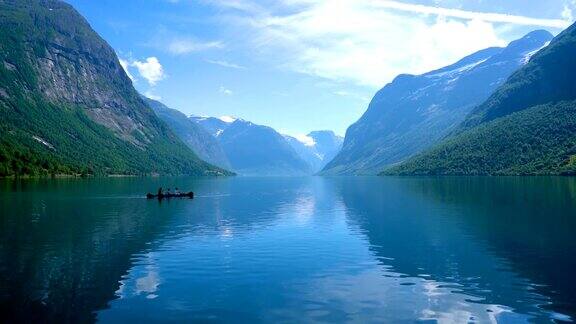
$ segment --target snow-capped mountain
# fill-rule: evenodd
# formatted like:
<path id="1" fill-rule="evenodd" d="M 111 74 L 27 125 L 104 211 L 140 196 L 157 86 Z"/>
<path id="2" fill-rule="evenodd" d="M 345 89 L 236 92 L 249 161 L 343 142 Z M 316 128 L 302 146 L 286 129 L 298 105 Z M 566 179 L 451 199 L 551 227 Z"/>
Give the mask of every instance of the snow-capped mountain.
<path id="1" fill-rule="evenodd" d="M 177 136 L 203 160 L 209 163 L 225 169 L 230 169 L 230 165 L 223 150 L 217 140 L 201 126 L 191 120 L 183 113 L 178 110 L 169 108 L 160 102 L 149 98 L 143 97 L 146 102 L 152 109 L 156 115 L 168 125 Z"/>
<path id="2" fill-rule="evenodd" d="M 231 165 L 232 169 L 240 175 L 279 176 L 307 175 L 313 172 L 312 168 L 290 144 L 285 137 L 272 128 L 255 124 L 251 122 L 227 116 L 219 118 L 209 117 L 198 117 L 194 116 L 190 119 L 205 128 L 218 142 L 223 149 Z"/>
<path id="3" fill-rule="evenodd" d="M 315 131 L 305 136 L 299 137 L 294 137 L 286 135 L 284 136 L 290 144 L 299 155 L 303 159 L 309 164 L 313 172 L 315 173 L 323 169 L 325 165 L 333 159 L 338 153 L 342 147 L 344 137 L 338 136 L 331 131 Z"/>
<path id="4" fill-rule="evenodd" d="M 237 119 L 229 116 L 223 116 L 219 118 L 213 117 L 194 116 L 190 116 L 189 119 L 203 127 L 207 131 L 213 136 L 217 137 L 231 124 Z"/>
<path id="5" fill-rule="evenodd" d="M 428 150 L 401 164 L 385 171 L 386 174 L 399 175 L 541 175 L 576 175 L 576 158 L 574 146 L 576 142 L 576 63 L 573 56 L 576 52 L 576 23 L 558 35 L 547 47 L 532 56 L 528 63 L 517 71 L 483 103 L 474 108 L 464 121 L 450 135 Z"/>
<path id="6" fill-rule="evenodd" d="M 529 61 L 533 55 L 548 44 L 554 38 L 549 32 L 541 30 L 533 32 L 503 48 L 489 48 L 473 54 L 450 66 L 421 75 L 400 75 L 376 94 L 364 115 L 348 129 L 342 150 L 333 161 L 328 164 L 322 172 L 326 174 L 376 174 L 388 166 L 398 163 L 428 148 L 442 139 L 458 126 L 475 107 L 483 102 L 517 70 Z"/>

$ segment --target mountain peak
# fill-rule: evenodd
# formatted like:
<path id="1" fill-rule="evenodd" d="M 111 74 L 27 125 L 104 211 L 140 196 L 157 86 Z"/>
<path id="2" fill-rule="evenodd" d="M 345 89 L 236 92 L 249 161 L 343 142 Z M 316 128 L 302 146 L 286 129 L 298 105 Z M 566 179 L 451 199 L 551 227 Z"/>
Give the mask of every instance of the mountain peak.
<path id="1" fill-rule="evenodd" d="M 478 51 L 449 66 L 417 76 L 409 75 L 400 75 L 392 82 L 379 91 L 371 102 L 368 109 L 358 122 L 348 129 L 342 151 L 325 169 L 326 174 L 372 174 L 412 156 L 428 148 L 442 139 L 458 126 L 476 106 L 481 104 L 520 67 L 524 65 L 552 39 L 552 35 L 545 31 L 534 31 L 504 48 L 493 47 Z"/>
<path id="2" fill-rule="evenodd" d="M 424 74 L 424 76 L 440 76 L 444 75 L 448 72 L 461 71 L 466 68 L 471 68 L 477 65 L 502 52 L 505 48 L 495 47 L 489 47 L 491 48 L 484 49 L 467 56 L 455 63 L 445 67 Z"/>
<path id="3" fill-rule="evenodd" d="M 525 61 L 522 63 L 527 63 L 528 60 L 537 52 L 541 49 L 547 46 L 554 37 L 550 32 L 543 30 L 538 30 L 531 32 L 519 39 L 512 42 L 506 47 L 502 53 L 502 56 L 508 57 L 513 56 L 520 56 Z"/>
<path id="4" fill-rule="evenodd" d="M 134 88 L 132 83 L 123 69 L 113 48 L 93 30 L 87 21 L 70 5 L 62 1 L 52 0 L 13 0 L 0 2 L 0 70 L 0 107 L 18 107 L 17 111 L 12 109 L 0 109 L 0 129 L 15 130 L 9 142 L 0 143 L 0 151 L 16 152 L 7 159 L 9 168 L 0 167 L 9 174 L 85 173 L 90 174 L 161 174 L 165 175 L 188 174 L 198 175 L 226 173 L 201 160 L 155 114 Z M 34 157 L 25 159 L 28 170 L 13 168 L 25 156 L 18 151 Z"/>
<path id="5" fill-rule="evenodd" d="M 573 161 L 574 155 L 576 108 L 576 62 L 573 57 L 576 50 L 576 25 L 573 25 L 558 36 L 513 74 L 482 104 L 477 107 L 457 131 L 426 152 L 415 157 L 387 172 L 391 174 L 430 175 L 576 175 L 576 165 Z M 548 42 L 549 32 L 537 31 L 510 45 L 511 48 L 522 49 L 523 44 L 536 45 L 544 41 Z"/>
<path id="6" fill-rule="evenodd" d="M 526 40 L 541 40 L 548 41 L 554 38 L 554 37 L 550 32 L 546 30 L 541 29 L 539 30 L 535 30 L 525 35 L 525 36 L 515 42 Z"/>

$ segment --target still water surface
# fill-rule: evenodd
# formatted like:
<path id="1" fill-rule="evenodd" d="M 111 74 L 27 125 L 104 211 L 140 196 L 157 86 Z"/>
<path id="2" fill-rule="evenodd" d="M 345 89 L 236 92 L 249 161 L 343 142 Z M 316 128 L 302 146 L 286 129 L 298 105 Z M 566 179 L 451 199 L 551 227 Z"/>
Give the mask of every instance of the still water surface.
<path id="1" fill-rule="evenodd" d="M 0 310 L 2 321 L 73 322 L 101 321 L 106 323 L 145 322 L 386 322 L 507 323 L 572 321 L 576 316 L 576 178 L 239 178 L 217 179 L 184 178 L 0 181 Z M 163 185 L 195 190 L 197 199 L 162 201 L 142 199 L 142 194 Z"/>

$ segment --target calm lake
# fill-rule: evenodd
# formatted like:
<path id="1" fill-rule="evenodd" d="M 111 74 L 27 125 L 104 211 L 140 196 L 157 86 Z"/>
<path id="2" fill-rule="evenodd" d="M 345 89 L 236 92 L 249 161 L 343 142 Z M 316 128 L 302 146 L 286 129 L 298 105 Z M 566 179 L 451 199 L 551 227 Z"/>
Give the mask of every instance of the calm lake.
<path id="1" fill-rule="evenodd" d="M 39 322 L 197 322 L 443 322 L 447 323 L 490 322 L 511 323 L 572 321 L 576 316 L 576 178 L 385 178 L 369 177 L 347 178 L 233 178 L 217 179 L 180 178 L 1 181 L 0 186 L 0 308 L 2 322 L 29 320 Z M 198 196 L 194 200 L 148 201 L 142 195 L 161 186 L 194 190 Z"/>

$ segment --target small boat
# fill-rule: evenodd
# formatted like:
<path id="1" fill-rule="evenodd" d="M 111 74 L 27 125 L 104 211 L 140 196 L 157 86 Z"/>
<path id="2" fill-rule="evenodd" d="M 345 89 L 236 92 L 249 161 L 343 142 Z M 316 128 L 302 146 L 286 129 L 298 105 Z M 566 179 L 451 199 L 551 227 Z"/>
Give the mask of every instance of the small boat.
<path id="1" fill-rule="evenodd" d="M 149 199 L 160 199 L 181 198 L 186 198 L 193 199 L 194 197 L 194 193 L 192 192 L 187 192 L 189 193 L 169 194 L 153 194 L 149 193 L 145 196 Z"/>

